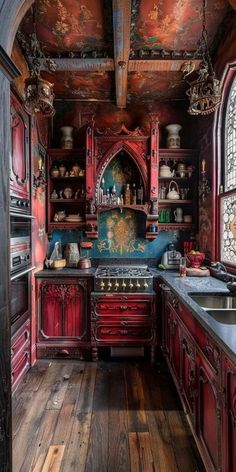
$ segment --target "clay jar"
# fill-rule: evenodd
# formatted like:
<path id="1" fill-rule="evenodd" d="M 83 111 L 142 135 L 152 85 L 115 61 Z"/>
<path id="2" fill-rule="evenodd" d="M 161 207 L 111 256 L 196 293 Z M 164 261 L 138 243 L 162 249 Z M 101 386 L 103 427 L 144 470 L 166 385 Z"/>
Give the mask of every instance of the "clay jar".
<path id="1" fill-rule="evenodd" d="M 78 177 L 80 174 L 81 169 L 78 163 L 75 163 L 72 167 L 73 175 L 76 177 Z"/>
<path id="2" fill-rule="evenodd" d="M 73 147 L 73 137 L 72 135 L 73 131 L 73 127 L 69 126 L 64 126 L 60 128 L 62 134 L 61 141 L 61 148 L 64 149 L 72 149 Z"/>
<path id="3" fill-rule="evenodd" d="M 64 192 L 63 192 L 66 199 L 71 199 L 73 194 L 73 192 L 71 188 L 68 187 L 64 189 Z"/>
<path id="4" fill-rule="evenodd" d="M 58 168 L 57 166 L 53 166 L 50 171 L 51 177 L 55 178 L 59 177 L 60 173 Z"/>
<path id="5" fill-rule="evenodd" d="M 78 262 L 80 258 L 78 243 L 68 243 L 66 246 L 65 252 L 66 264 L 67 267 L 77 267 Z"/>
<path id="6" fill-rule="evenodd" d="M 171 149 L 175 149 L 180 148 L 180 139 L 179 132 L 182 128 L 182 126 L 178 124 L 168 124 L 170 125 L 166 126 L 166 129 L 168 133 L 167 140 L 167 148 Z"/>
<path id="7" fill-rule="evenodd" d="M 60 177 L 64 177 L 66 172 L 66 168 L 64 164 L 62 162 L 59 167 L 59 169 Z"/>

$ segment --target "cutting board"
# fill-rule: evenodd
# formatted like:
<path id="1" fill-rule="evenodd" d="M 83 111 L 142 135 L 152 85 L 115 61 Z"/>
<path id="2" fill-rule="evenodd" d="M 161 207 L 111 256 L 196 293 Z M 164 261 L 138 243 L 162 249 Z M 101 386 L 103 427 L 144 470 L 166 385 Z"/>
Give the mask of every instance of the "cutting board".
<path id="1" fill-rule="evenodd" d="M 205 268 L 204 269 L 198 268 L 186 268 L 186 275 L 191 276 L 195 276 L 202 277 L 211 275 L 209 269 Z"/>

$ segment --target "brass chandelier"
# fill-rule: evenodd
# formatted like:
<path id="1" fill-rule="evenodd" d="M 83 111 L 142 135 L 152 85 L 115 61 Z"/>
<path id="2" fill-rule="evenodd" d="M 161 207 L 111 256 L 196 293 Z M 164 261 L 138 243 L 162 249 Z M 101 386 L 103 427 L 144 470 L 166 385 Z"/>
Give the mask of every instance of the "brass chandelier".
<path id="1" fill-rule="evenodd" d="M 17 32 L 17 37 L 26 54 L 26 58 L 29 66 L 30 73 L 30 77 L 25 80 L 25 99 L 24 106 L 27 112 L 31 115 L 35 115 L 37 114 L 41 116 L 48 117 L 54 115 L 55 111 L 53 104 L 54 97 L 53 84 L 41 77 L 41 67 L 42 63 L 46 64 L 48 69 L 53 72 L 55 71 L 56 67 L 55 62 L 51 59 L 46 57 L 42 49 L 36 33 L 36 9 L 35 4 L 32 8 L 33 20 L 33 32 L 29 35 L 29 39 L 27 41 L 21 31 Z"/>
<path id="2" fill-rule="evenodd" d="M 199 46 L 196 53 L 201 55 L 202 59 L 199 68 L 196 72 L 198 76 L 195 80 L 191 82 L 187 81 L 189 88 L 186 92 L 190 102 L 188 110 L 188 113 L 192 115 L 206 115 L 214 112 L 219 105 L 221 101 L 220 81 L 216 77 L 213 69 L 208 46 L 208 37 L 206 27 L 206 12 L 207 0 L 203 0 L 202 25 L 202 36 L 199 42 Z M 195 70 L 192 62 L 185 62 L 182 69 L 184 79 Z"/>

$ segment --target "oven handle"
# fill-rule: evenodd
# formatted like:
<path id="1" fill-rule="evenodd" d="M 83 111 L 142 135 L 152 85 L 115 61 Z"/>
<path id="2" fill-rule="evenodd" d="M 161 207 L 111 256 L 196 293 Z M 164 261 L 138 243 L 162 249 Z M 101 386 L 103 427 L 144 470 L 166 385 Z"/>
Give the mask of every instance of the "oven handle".
<path id="1" fill-rule="evenodd" d="M 12 281 L 32 271 L 36 268 L 36 266 L 32 266 L 28 268 L 23 271 L 17 273 L 11 276 L 10 280 Z"/>
<path id="2" fill-rule="evenodd" d="M 10 212 L 10 216 L 19 217 L 25 218 L 28 219 L 33 219 L 37 218 L 35 216 L 22 213 L 12 212 Z"/>

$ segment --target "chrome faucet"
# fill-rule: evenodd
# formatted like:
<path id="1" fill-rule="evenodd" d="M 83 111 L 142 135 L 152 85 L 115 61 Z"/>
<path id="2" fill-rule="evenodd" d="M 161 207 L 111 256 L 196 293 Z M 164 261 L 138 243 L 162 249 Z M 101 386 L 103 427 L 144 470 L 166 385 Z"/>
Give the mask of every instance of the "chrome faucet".
<path id="1" fill-rule="evenodd" d="M 227 268 L 220 262 L 212 262 L 211 265 L 211 267 L 216 269 L 218 273 L 219 272 L 222 272 L 227 273 Z"/>

